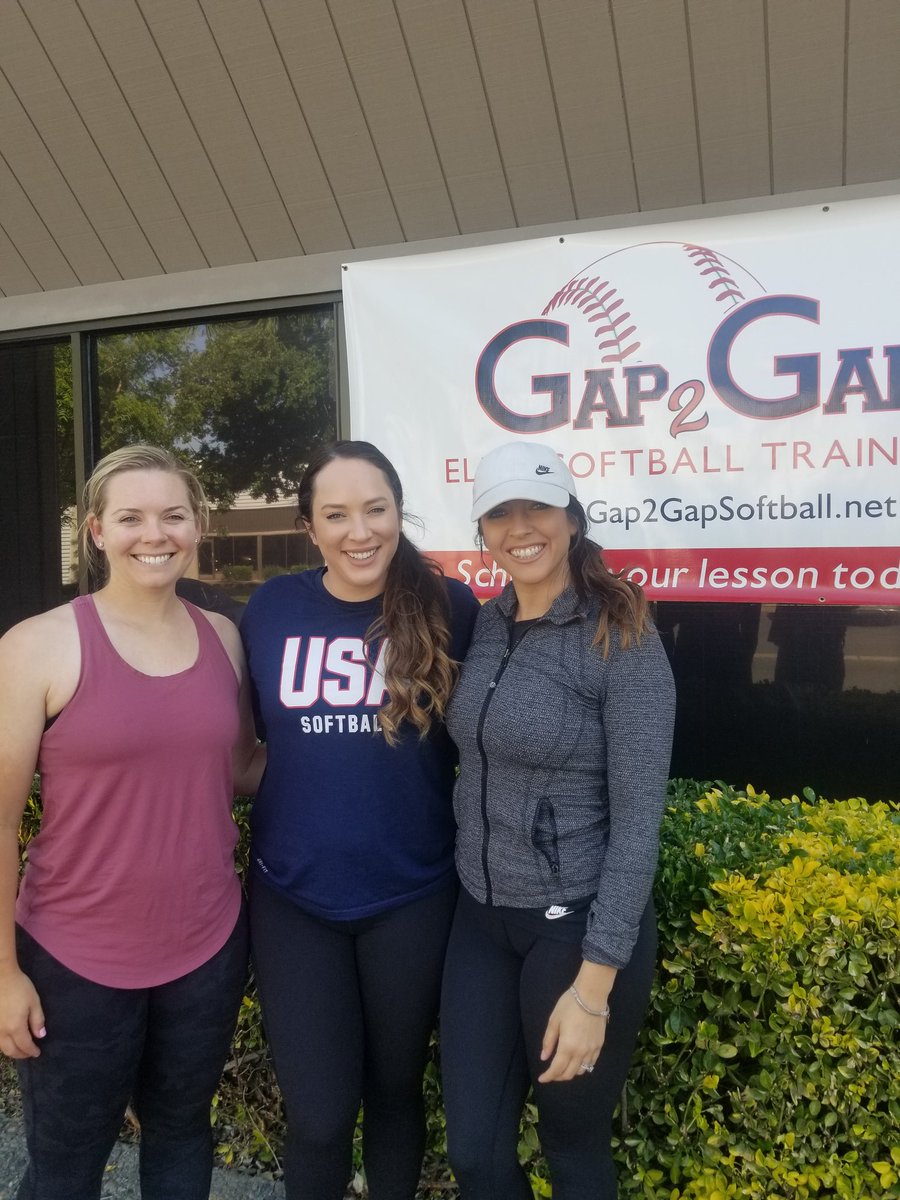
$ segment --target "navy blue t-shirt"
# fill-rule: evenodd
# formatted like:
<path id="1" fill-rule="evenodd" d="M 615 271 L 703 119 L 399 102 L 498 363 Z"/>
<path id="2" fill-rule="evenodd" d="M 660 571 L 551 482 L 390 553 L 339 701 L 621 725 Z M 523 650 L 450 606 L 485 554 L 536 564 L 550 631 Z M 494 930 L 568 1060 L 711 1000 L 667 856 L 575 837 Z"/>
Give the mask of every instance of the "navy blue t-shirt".
<path id="1" fill-rule="evenodd" d="M 421 898 L 447 885 L 453 878 L 454 825 L 451 798 L 457 752 L 442 724 L 435 727 L 423 741 L 412 726 L 402 726 L 398 743 L 391 747 L 379 730 L 377 713 L 387 700 L 382 671 L 384 643 L 364 647 L 364 636 L 381 609 L 381 599 L 352 603 L 334 598 L 324 586 L 322 569 L 272 578 L 252 595 L 241 624 L 261 734 L 268 743 L 268 763 L 252 813 L 252 869 L 269 884 L 311 914 L 335 920 L 354 920 Z M 452 616 L 450 655 L 459 661 L 465 656 L 479 604 L 465 584 L 446 580 Z"/>

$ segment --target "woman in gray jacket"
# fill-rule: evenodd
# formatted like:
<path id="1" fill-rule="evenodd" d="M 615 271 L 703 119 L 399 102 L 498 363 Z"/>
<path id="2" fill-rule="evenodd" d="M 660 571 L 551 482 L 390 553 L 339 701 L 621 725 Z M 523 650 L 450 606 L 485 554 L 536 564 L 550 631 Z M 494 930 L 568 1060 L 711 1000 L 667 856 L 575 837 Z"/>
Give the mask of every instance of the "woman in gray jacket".
<path id="1" fill-rule="evenodd" d="M 550 448 L 522 440 L 501 446 L 484 457 L 475 475 L 473 515 L 488 553 L 512 580 L 500 596 L 483 607 L 448 715 L 448 727 L 460 750 L 461 771 L 456 790 L 457 862 L 462 888 L 446 961 L 442 1013 L 442 1047 L 449 1155 L 463 1200 L 531 1200 L 532 1190 L 517 1158 L 519 1121 L 530 1087 L 538 1109 L 542 1148 L 551 1169 L 554 1200 L 616 1200 L 616 1181 L 610 1149 L 611 1122 L 646 1009 L 655 965 L 656 929 L 651 895 L 670 754 L 675 697 L 671 673 L 640 588 L 605 568 L 567 468 Z"/>

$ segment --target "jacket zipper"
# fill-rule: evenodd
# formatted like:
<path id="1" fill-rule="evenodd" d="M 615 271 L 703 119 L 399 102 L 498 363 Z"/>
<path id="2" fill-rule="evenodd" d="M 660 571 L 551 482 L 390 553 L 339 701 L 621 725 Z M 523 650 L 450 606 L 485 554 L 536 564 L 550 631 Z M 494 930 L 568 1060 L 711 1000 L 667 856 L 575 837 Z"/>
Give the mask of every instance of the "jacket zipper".
<path id="1" fill-rule="evenodd" d="M 508 643 L 496 672 L 488 687 L 488 691 L 483 703 L 479 716 L 476 733 L 476 739 L 481 759 L 481 809 L 483 830 L 481 855 L 486 895 L 485 903 L 490 906 L 493 902 L 488 862 L 488 851 L 490 832 L 490 825 L 487 810 L 488 762 L 483 741 L 483 732 L 488 710 L 499 682 L 507 667 L 513 648 L 514 625 L 509 622 Z M 528 630 L 521 634 L 523 638 Z"/>

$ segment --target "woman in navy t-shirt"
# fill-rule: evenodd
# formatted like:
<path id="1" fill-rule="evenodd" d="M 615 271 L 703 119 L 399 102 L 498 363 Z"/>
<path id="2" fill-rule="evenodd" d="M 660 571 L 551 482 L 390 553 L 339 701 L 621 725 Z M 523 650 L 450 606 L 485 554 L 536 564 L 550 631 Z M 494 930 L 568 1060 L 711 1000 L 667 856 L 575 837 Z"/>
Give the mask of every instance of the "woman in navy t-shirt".
<path id="1" fill-rule="evenodd" d="M 456 892 L 451 794 L 457 758 L 442 718 L 479 606 L 465 585 L 444 579 L 403 534 L 402 487 L 392 464 L 369 442 L 340 442 L 315 453 L 299 486 L 299 516 L 326 563 L 323 569 L 272 579 L 253 595 L 242 623 L 261 730 L 268 744 L 268 765 L 253 815 L 251 937 L 262 1008 L 288 1121 L 284 1165 L 287 1200 L 342 1200 L 351 1172 L 352 1138 L 361 1101 L 364 1109 L 364 1161 L 370 1200 L 413 1200 L 421 1168 L 425 1131 L 422 1079 Z"/>

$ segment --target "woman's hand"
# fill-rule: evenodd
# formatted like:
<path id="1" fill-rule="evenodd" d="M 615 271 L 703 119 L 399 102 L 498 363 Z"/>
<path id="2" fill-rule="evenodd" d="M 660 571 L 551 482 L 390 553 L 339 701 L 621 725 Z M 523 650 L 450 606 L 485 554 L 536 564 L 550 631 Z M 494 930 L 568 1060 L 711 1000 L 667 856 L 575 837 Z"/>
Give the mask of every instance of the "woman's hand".
<path id="1" fill-rule="evenodd" d="M 581 1005 L 571 990 L 567 990 L 559 999 L 550 1016 L 542 1044 L 540 1060 L 551 1063 L 537 1081 L 543 1083 L 571 1080 L 587 1070 L 592 1070 L 601 1052 L 606 1037 L 607 1017 L 589 1014 L 584 1007 L 598 1011 L 606 1008 L 616 973 L 615 968 L 606 965 L 584 962 L 574 983 Z"/>
<path id="2" fill-rule="evenodd" d="M 39 997 L 30 979 L 16 967 L 0 976 L 0 1051 L 12 1059 L 21 1059 L 40 1056 L 40 1050 L 34 1039 L 45 1037 L 44 1016 Z"/>

